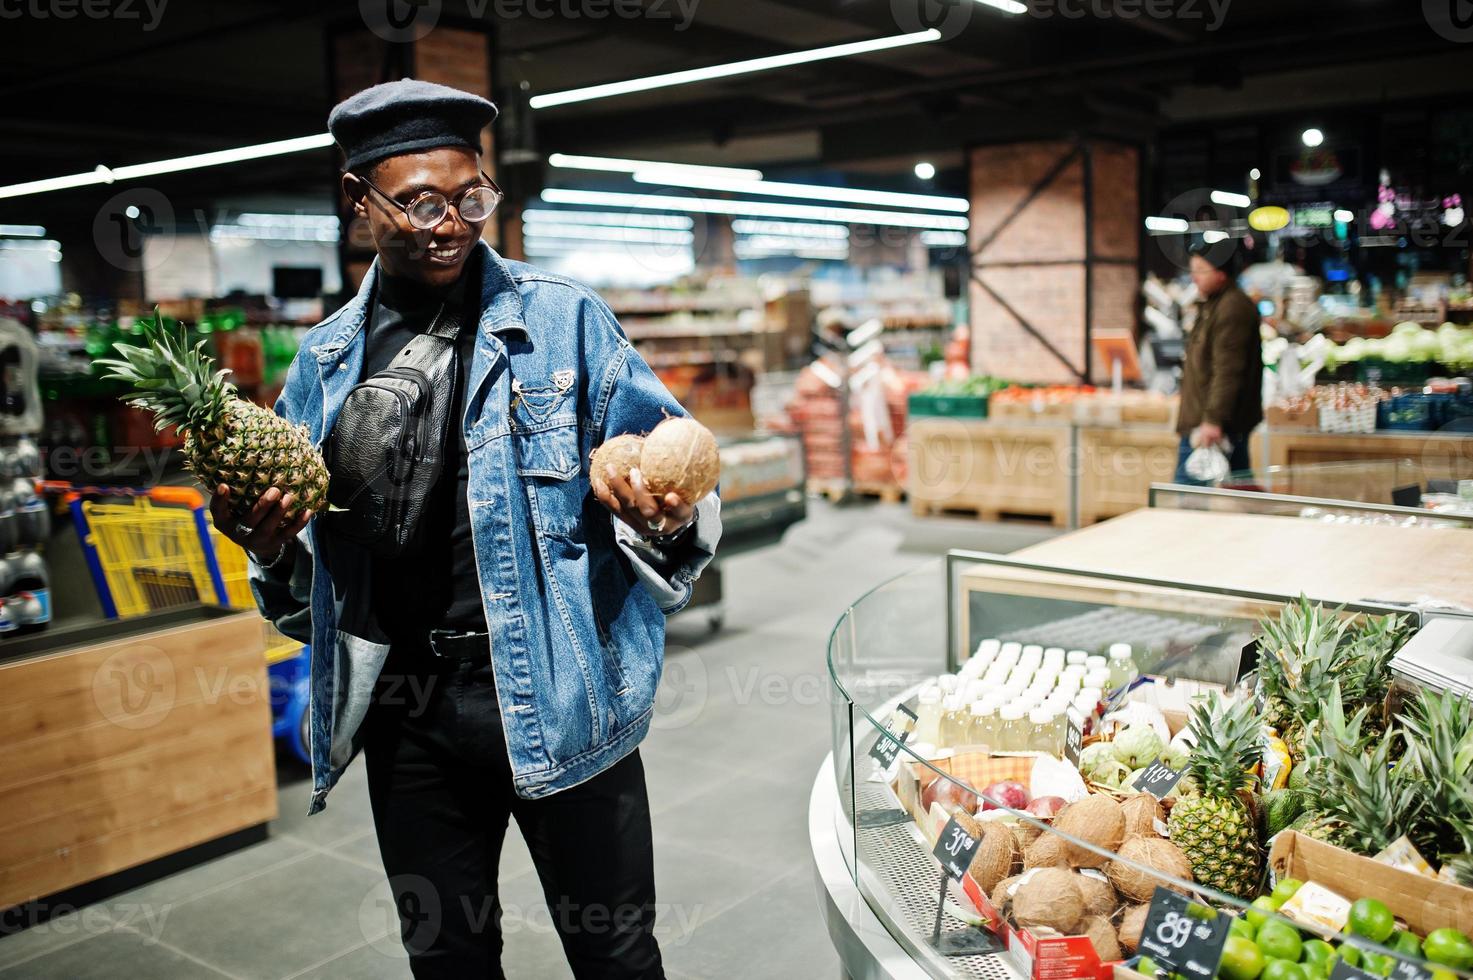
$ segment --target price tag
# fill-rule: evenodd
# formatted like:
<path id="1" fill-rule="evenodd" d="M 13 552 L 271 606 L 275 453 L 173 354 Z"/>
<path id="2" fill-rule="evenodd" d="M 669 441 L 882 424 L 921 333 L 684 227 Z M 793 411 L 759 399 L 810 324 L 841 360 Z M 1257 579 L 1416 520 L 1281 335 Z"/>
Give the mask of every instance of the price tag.
<path id="1" fill-rule="evenodd" d="M 1391 980 L 1431 980 L 1432 974 L 1418 963 L 1411 960 L 1396 957 L 1390 975 Z"/>
<path id="2" fill-rule="evenodd" d="M 1158 886 L 1152 900 L 1140 940 L 1140 951 L 1174 972 L 1182 974 L 1190 980 L 1212 980 L 1216 973 L 1229 932 L 1229 918 L 1204 905 L 1193 902 L 1186 897 Z"/>
<path id="3" fill-rule="evenodd" d="M 875 742 L 868 753 L 882 768 L 888 768 L 899 753 L 901 745 L 905 743 L 917 720 L 917 713 L 903 703 L 899 703 L 887 722 L 886 729 L 895 736 L 894 740 L 878 734 Z"/>
<path id="4" fill-rule="evenodd" d="M 1422 492 L 1419 484 L 1414 483 L 1408 485 L 1395 487 L 1391 489 L 1392 503 L 1397 506 L 1408 507 L 1421 507 Z"/>
<path id="5" fill-rule="evenodd" d="M 1141 792 L 1149 793 L 1159 799 L 1164 799 L 1184 776 L 1184 770 L 1173 770 L 1158 759 L 1147 767 L 1133 784 L 1133 788 Z"/>
<path id="6" fill-rule="evenodd" d="M 1379 980 L 1375 975 L 1349 964 L 1337 957 L 1334 962 L 1329 975 L 1329 980 Z"/>
<path id="7" fill-rule="evenodd" d="M 973 857 L 979 845 L 979 840 L 973 837 L 961 827 L 954 816 L 946 824 L 932 853 L 940 861 L 945 871 L 952 879 L 959 880 L 968 870 Z"/>
<path id="8" fill-rule="evenodd" d="M 1067 725 L 1065 733 L 1064 748 L 1064 758 L 1077 768 L 1082 750 L 1083 736 L 1082 723 L 1076 712 L 1071 709 L 1066 712 Z"/>

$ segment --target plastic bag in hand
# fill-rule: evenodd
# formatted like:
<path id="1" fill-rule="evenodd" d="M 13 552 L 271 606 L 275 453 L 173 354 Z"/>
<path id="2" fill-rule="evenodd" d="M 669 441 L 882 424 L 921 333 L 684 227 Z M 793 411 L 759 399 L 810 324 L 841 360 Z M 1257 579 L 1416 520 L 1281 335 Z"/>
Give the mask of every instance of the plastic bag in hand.
<path id="1" fill-rule="evenodd" d="M 1191 478 L 1205 484 L 1218 484 L 1230 475 L 1230 464 L 1226 453 L 1230 451 L 1228 441 L 1224 440 L 1212 446 L 1199 446 L 1192 451 L 1185 462 L 1185 473 Z"/>

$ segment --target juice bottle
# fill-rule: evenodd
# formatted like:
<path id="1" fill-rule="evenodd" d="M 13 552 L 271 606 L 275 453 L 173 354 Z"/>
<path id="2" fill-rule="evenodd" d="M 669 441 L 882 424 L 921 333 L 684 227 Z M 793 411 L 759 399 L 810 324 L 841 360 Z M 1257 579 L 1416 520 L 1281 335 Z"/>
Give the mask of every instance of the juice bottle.
<path id="1" fill-rule="evenodd" d="M 1109 649 L 1108 663 L 1110 674 L 1110 687 L 1116 689 L 1127 686 L 1139 676 L 1139 672 L 1132 658 L 1132 649 L 1129 643 L 1114 643 Z"/>
<path id="2" fill-rule="evenodd" d="M 908 741 L 914 743 L 940 744 L 939 728 L 941 717 L 941 709 L 942 693 L 939 687 L 928 686 L 920 692 L 914 729 Z"/>
<path id="3" fill-rule="evenodd" d="M 991 729 L 992 729 L 991 719 L 995 717 L 996 710 L 995 703 L 984 698 L 975 701 L 969 706 L 970 717 L 965 740 L 965 744 L 976 746 L 990 746 L 992 739 Z"/>
<path id="4" fill-rule="evenodd" d="M 1029 731 L 1027 749 L 1056 756 L 1061 752 L 1054 738 L 1054 715 L 1048 707 L 1038 706 L 1029 712 Z"/>
<path id="5" fill-rule="evenodd" d="M 1027 739 L 1027 724 L 1023 707 L 1011 702 L 999 711 L 999 729 L 994 751 L 1020 751 L 1025 748 Z"/>
<path id="6" fill-rule="evenodd" d="M 944 697 L 940 725 L 940 746 L 945 747 L 954 747 L 965 742 L 970 717 L 968 706 L 963 700 L 961 694 L 951 694 Z"/>
<path id="7" fill-rule="evenodd" d="M 1110 689 L 1110 672 L 1105 666 L 1098 668 L 1092 668 L 1084 675 L 1083 686 L 1087 688 L 1098 688 L 1103 691 Z"/>
<path id="8" fill-rule="evenodd" d="M 949 695 L 955 693 L 958 683 L 958 679 L 957 675 L 950 673 L 943 673 L 937 677 L 937 683 L 944 695 Z"/>
<path id="9" fill-rule="evenodd" d="M 1043 646 L 1036 644 L 1030 644 L 1023 647 L 1019 660 L 1020 664 L 1026 664 L 1035 668 L 1041 664 L 1043 659 Z"/>

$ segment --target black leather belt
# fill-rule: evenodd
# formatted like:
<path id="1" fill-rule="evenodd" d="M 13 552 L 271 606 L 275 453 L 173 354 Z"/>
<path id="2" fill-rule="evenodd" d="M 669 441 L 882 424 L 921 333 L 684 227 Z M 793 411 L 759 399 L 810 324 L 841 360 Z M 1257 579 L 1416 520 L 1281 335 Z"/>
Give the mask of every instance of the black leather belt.
<path id="1" fill-rule="evenodd" d="M 486 632 L 465 632 L 446 630 L 431 630 L 428 635 L 428 644 L 431 654 L 438 659 L 460 662 L 475 661 L 488 661 L 490 657 L 490 634 Z"/>

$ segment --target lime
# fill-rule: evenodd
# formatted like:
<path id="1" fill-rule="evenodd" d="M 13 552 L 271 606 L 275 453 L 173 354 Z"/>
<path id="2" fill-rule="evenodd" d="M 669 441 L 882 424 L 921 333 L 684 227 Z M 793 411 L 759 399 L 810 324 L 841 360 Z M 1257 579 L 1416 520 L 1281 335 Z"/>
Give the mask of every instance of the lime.
<path id="1" fill-rule="evenodd" d="M 1245 917 L 1240 916 L 1232 919 L 1229 926 L 1229 935 L 1238 935 L 1251 940 L 1255 937 L 1257 931 L 1253 924 Z"/>
<path id="2" fill-rule="evenodd" d="M 1391 955 L 1367 952 L 1363 956 L 1362 969 L 1378 976 L 1385 977 L 1389 976 L 1395 964 L 1395 959 Z"/>
<path id="3" fill-rule="evenodd" d="M 1155 977 L 1159 971 L 1159 967 L 1150 957 L 1142 955 L 1139 959 L 1135 968 L 1137 972 L 1149 977 Z"/>
<path id="4" fill-rule="evenodd" d="M 1416 935 L 1406 930 L 1396 930 L 1393 935 L 1392 940 L 1387 943 L 1388 947 L 1409 958 L 1419 959 L 1422 955 L 1422 943 Z"/>
<path id="5" fill-rule="evenodd" d="M 1271 893 L 1271 897 L 1282 903 L 1288 901 L 1298 890 L 1304 882 L 1293 878 L 1284 878 L 1277 882 Z"/>
<path id="6" fill-rule="evenodd" d="M 1306 975 L 1298 964 L 1284 959 L 1269 958 L 1266 963 L 1261 976 L 1261 980 L 1306 980 Z"/>
<path id="7" fill-rule="evenodd" d="M 1266 957 L 1285 960 L 1296 964 L 1302 953 L 1302 940 L 1297 929 L 1285 922 L 1275 919 L 1266 922 L 1260 927 L 1255 938 L 1255 942 Z"/>
<path id="8" fill-rule="evenodd" d="M 1335 956 L 1335 948 L 1329 943 L 1320 939 L 1310 939 L 1303 942 L 1302 960 L 1307 963 L 1327 963 Z"/>
<path id="9" fill-rule="evenodd" d="M 1450 971 L 1443 969 L 1434 969 L 1430 971 L 1430 980 L 1458 980 L 1458 976 Z"/>
<path id="10" fill-rule="evenodd" d="M 1238 935 L 1229 935 L 1224 944 L 1219 967 L 1219 975 L 1226 980 L 1255 980 L 1265 968 L 1265 958 L 1259 948 L 1253 941 Z"/>
<path id="11" fill-rule="evenodd" d="M 1355 946 L 1347 944 L 1342 944 L 1336 948 L 1336 957 L 1351 966 L 1357 967 L 1361 964 L 1362 956 L 1361 950 Z"/>
<path id="12" fill-rule="evenodd" d="M 1423 954 L 1427 960 L 1460 970 L 1473 969 L 1473 944 L 1466 935 L 1455 929 L 1444 927 L 1430 931 L 1423 944 Z"/>
<path id="13" fill-rule="evenodd" d="M 1327 980 L 1332 964 L 1330 960 L 1314 961 L 1305 960 L 1298 965 L 1308 980 Z"/>
<path id="14" fill-rule="evenodd" d="M 1388 907 L 1381 901 L 1369 898 L 1359 898 L 1351 905 L 1348 917 L 1348 929 L 1351 933 L 1365 937 L 1377 943 L 1384 943 L 1393 932 L 1395 925 L 1394 915 Z"/>
<path id="15" fill-rule="evenodd" d="M 1270 896 L 1263 896 L 1254 900 L 1244 914 L 1255 930 L 1260 929 L 1269 918 L 1268 913 L 1276 912 L 1282 903 Z"/>

